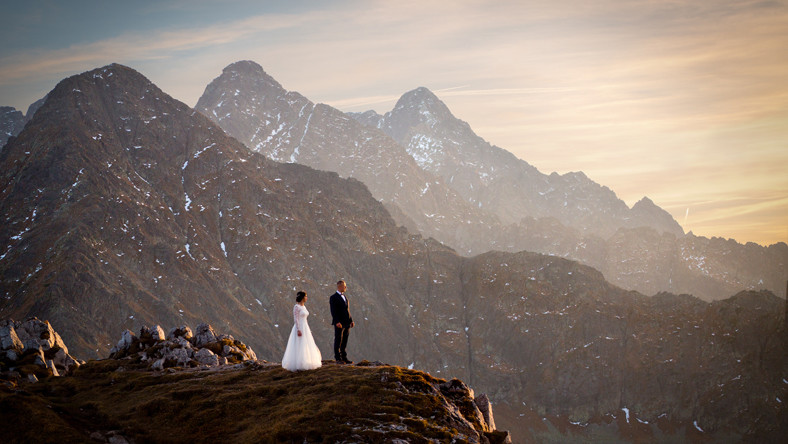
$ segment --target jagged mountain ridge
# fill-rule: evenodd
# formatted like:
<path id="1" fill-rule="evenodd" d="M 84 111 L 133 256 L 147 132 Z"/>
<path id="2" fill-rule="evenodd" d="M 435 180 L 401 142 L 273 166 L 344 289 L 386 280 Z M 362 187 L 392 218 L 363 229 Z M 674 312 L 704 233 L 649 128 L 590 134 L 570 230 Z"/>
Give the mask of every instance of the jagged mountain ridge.
<path id="1" fill-rule="evenodd" d="M 337 172 L 343 177 L 353 177 L 365 183 L 376 198 L 384 203 L 391 211 L 398 223 L 427 237 L 444 238 L 443 232 L 458 240 L 451 245 L 462 250 L 472 246 L 475 238 L 474 233 L 491 231 L 498 223 L 495 218 L 485 214 L 479 214 L 438 177 L 421 169 L 402 147 L 380 131 L 370 130 L 341 112 L 324 104 L 315 104 L 296 92 L 287 91 L 257 64 L 249 61 L 240 61 L 227 66 L 220 75 L 207 86 L 196 107 L 231 135 L 244 143 L 252 150 L 280 162 L 300 163 L 318 169 Z"/>
<path id="2" fill-rule="evenodd" d="M 341 118 L 338 111 L 324 105 L 314 105 L 298 93 L 288 92 L 256 63 L 245 61 L 231 64 L 207 88 L 196 107 L 253 150 L 283 162 L 298 162 L 362 180 L 377 199 L 381 200 L 399 224 L 440 241 L 466 255 L 492 250 L 511 251 L 527 250 L 579 260 L 602 271 L 612 283 L 647 294 L 668 291 L 694 294 L 706 300 L 720 299 L 744 289 L 768 289 L 782 296 L 788 268 L 788 246 L 781 244 L 760 250 L 735 244 L 716 249 L 717 241 L 684 234 L 672 217 L 646 197 L 630 209 L 608 189 L 592 182 L 581 173 L 547 176 L 502 149 L 491 146 L 473 133 L 466 123 L 456 119 L 434 95 L 424 88 L 405 94 L 386 121 L 392 138 L 383 137 L 378 129 L 384 117 L 373 112 L 350 114 L 369 129 L 365 130 Z M 566 225 L 558 219 L 578 216 L 590 226 L 621 226 L 606 238 Z M 500 219 L 512 219 L 508 209 L 524 208 L 541 216 L 520 218 L 516 223 L 504 224 Z M 402 146 L 392 140 L 408 136 L 420 143 Z M 571 196 L 571 211 L 561 209 Z M 739 254 L 746 254 L 746 259 L 730 262 Z M 650 224 L 652 228 L 626 228 Z M 545 209 L 533 209 L 547 201 Z M 498 215 L 487 210 L 498 207 Z M 590 210 L 597 206 L 608 210 Z M 547 200 L 541 193 L 554 197 Z"/>
<path id="3" fill-rule="evenodd" d="M 650 205 L 637 205 L 630 209 L 611 190 L 592 181 L 581 172 L 545 175 L 526 162 L 515 157 L 512 153 L 490 144 L 475 134 L 467 123 L 454 117 L 446 105 L 426 88 L 420 87 L 403 95 L 391 111 L 382 116 L 370 111 L 361 115 L 349 113 L 364 123 L 381 129 L 405 147 L 422 168 L 439 175 L 466 200 L 491 212 L 507 224 L 516 223 L 526 217 L 540 218 L 553 216 L 566 226 L 576 229 L 585 235 L 594 235 L 606 238 L 622 227 L 650 226 L 660 232 L 667 232 L 679 236 L 684 234 L 678 223 L 668 214 L 646 200 Z"/>
<path id="4" fill-rule="evenodd" d="M 774 357 L 784 356 L 784 315 L 780 299 L 765 294 L 758 310 L 734 300 L 719 302 L 732 314 L 717 326 L 703 308 L 710 305 L 687 296 L 678 296 L 667 306 L 695 306 L 691 316 L 666 316 L 649 298 L 609 285 L 596 270 L 564 259 L 532 253 L 490 253 L 467 259 L 437 242 L 406 233 L 360 182 L 295 164 L 279 164 L 252 153 L 197 112 L 169 97 L 138 73 L 116 64 L 61 81 L 26 129 L 0 153 L 0 247 L 0 318 L 35 316 L 50 319 L 79 356 L 104 355 L 122 329 L 139 330 L 140 325 L 206 322 L 247 341 L 262 359 L 279 360 L 292 322 L 292 297 L 297 288 L 310 292 L 310 325 L 325 357 L 330 357 L 331 334 L 326 303 L 336 278 L 348 279 L 356 328 L 351 334 L 350 357 L 373 359 L 426 370 L 440 377 L 459 376 L 480 391 L 494 394 L 493 400 L 511 419 L 507 426 L 517 437 L 519 414 L 532 411 L 557 413 L 581 421 L 627 407 L 643 421 L 655 421 L 659 414 L 687 425 L 696 420 L 712 437 L 743 433 L 741 424 L 753 425 L 753 417 L 780 418 L 780 404 L 765 394 L 784 390 Z M 698 368 L 693 361 L 669 364 L 691 353 L 717 366 Z M 722 392 L 713 412 L 704 409 L 696 400 Z M 645 370 L 664 385 L 638 384 Z M 686 379 L 704 381 L 688 387 L 670 383 Z M 755 431 L 768 431 L 777 421 L 756 424 Z M 690 351 L 682 348 L 688 335 L 697 339 Z M 645 354 L 637 344 L 658 344 Z M 654 400 L 675 399 L 669 408 Z M 753 408 L 744 414 L 738 411 L 743 402 Z"/>

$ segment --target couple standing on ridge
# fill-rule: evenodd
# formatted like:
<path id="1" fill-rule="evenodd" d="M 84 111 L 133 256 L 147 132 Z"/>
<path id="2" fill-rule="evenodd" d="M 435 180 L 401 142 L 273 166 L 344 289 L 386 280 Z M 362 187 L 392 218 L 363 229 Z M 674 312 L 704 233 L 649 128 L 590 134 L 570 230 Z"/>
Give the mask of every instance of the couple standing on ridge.
<path id="1" fill-rule="evenodd" d="M 322 356 L 312 336 L 307 320 L 309 313 L 305 306 L 308 297 L 304 291 L 298 291 L 296 299 L 296 304 L 293 309 L 294 325 L 290 335 L 282 361 L 282 367 L 290 371 L 316 369 L 322 365 Z M 342 364 L 353 364 L 347 357 L 346 348 L 350 329 L 355 326 L 349 311 L 349 304 L 345 292 L 348 285 L 341 279 L 337 284 L 337 291 L 331 295 L 329 302 L 334 330 L 334 353 L 336 362 Z"/>

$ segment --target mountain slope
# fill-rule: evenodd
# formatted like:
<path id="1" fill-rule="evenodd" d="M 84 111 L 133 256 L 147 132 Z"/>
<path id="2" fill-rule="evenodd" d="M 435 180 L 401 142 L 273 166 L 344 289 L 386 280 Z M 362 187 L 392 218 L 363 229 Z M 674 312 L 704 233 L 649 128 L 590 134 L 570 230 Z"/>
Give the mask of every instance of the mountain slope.
<path id="1" fill-rule="evenodd" d="M 0 212 L 5 222 L 0 230 L 1 312 L 21 319 L 32 312 L 61 324 L 77 351 L 106 352 L 118 330 L 141 322 L 177 324 L 181 320 L 207 319 L 231 333 L 255 330 L 260 334 L 254 348 L 271 352 L 280 349 L 280 331 L 266 314 L 269 310 L 291 306 L 290 293 L 305 282 L 327 284 L 345 275 L 355 248 L 373 249 L 388 237 L 372 235 L 382 226 L 391 226 L 396 241 L 405 237 L 361 184 L 300 166 L 276 164 L 250 152 L 196 112 L 167 96 L 138 73 L 122 66 L 114 65 L 61 81 L 25 131 L 1 153 Z M 358 235 L 363 232 L 366 245 L 359 244 Z M 343 253 L 334 258 L 328 252 Z"/>
<path id="2" fill-rule="evenodd" d="M 242 60 L 227 66 L 221 75 L 211 82 L 195 107 L 222 127 L 226 132 L 244 143 L 252 150 L 279 162 L 300 163 L 317 169 L 334 171 L 342 176 L 355 178 L 367 185 L 374 196 L 389 207 L 398 207 L 393 213 L 398 223 L 427 236 L 442 239 L 447 232 L 456 241 L 451 246 L 462 249 L 472 244 L 479 230 L 490 231 L 499 224 L 494 217 L 476 212 L 438 177 L 421 169 L 402 147 L 381 132 L 367 128 L 335 109 L 323 104 L 315 104 L 296 92 L 288 92 L 256 63 Z"/>

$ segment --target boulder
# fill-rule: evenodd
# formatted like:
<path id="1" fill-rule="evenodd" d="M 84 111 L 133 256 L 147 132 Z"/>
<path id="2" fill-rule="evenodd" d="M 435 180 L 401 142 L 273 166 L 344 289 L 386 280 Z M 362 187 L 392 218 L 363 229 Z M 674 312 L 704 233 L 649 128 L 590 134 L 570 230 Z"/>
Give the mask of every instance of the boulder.
<path id="1" fill-rule="evenodd" d="M 193 352 L 184 348 L 177 348 L 171 349 L 165 346 L 163 356 L 164 360 L 171 360 L 175 361 L 177 366 L 186 366 L 190 363 Z"/>
<path id="2" fill-rule="evenodd" d="M 198 363 L 210 366 L 219 366 L 219 357 L 209 349 L 203 348 L 194 353 L 194 358 Z"/>
<path id="3" fill-rule="evenodd" d="M 218 339 L 213 329 L 210 325 L 205 323 L 201 323 L 196 327 L 196 331 L 194 339 L 194 343 L 197 347 L 201 347 L 206 344 L 210 343 L 217 342 Z"/>
<path id="4" fill-rule="evenodd" d="M 34 351 L 33 353 L 35 357 L 34 360 L 34 364 L 39 366 L 46 367 L 47 365 L 46 359 L 42 348 L 39 346 L 38 350 Z"/>
<path id="5" fill-rule="evenodd" d="M 481 412 L 483 417 L 486 424 L 485 431 L 491 431 L 496 430 L 496 426 L 494 420 L 492 405 L 487 395 L 483 393 L 478 396 L 479 397 L 474 398 L 474 402 Z"/>
<path id="6" fill-rule="evenodd" d="M 45 352 L 50 350 L 65 349 L 67 353 L 69 351 L 63 342 L 61 337 L 56 333 L 49 322 L 40 320 L 36 318 L 32 318 L 23 322 L 15 323 L 15 330 L 19 339 L 23 344 L 25 349 L 35 350 L 40 346 Z"/>
<path id="7" fill-rule="evenodd" d="M 48 369 L 53 376 L 61 376 L 69 374 L 83 363 L 69 355 L 68 349 L 60 336 L 48 321 L 43 321 L 36 318 L 31 318 L 21 322 L 16 322 L 12 320 L 0 320 L 0 359 L 4 364 L 15 363 L 14 367 L 20 365 L 26 369 L 24 371 L 17 369 L 18 377 L 5 372 L 2 376 L 8 376 L 14 378 L 29 378 L 29 374 L 38 373 L 39 377 L 46 373 L 40 371 L 32 370 L 24 365 L 30 363 L 43 369 Z"/>
<path id="8" fill-rule="evenodd" d="M 3 357 L 2 353 L 4 353 L 4 359 L 7 361 L 15 361 L 19 359 L 19 354 L 16 350 L 12 349 L 11 349 L 3 351 L 4 352 L 0 353 L 0 357 Z"/>
<path id="9" fill-rule="evenodd" d="M 46 367 L 51 371 L 53 376 L 60 376 L 60 375 L 56 366 L 53 360 L 48 360 L 46 363 Z"/>
<path id="10" fill-rule="evenodd" d="M 158 324 L 150 328 L 146 326 L 141 327 L 140 332 L 139 338 L 140 342 L 146 346 L 150 346 L 160 341 L 164 341 L 166 337 L 163 330 Z"/>
<path id="11" fill-rule="evenodd" d="M 13 350 L 19 353 L 23 350 L 23 344 L 16 332 L 13 321 L 9 320 L 5 320 L 0 323 L 0 350 Z"/>
<path id="12" fill-rule="evenodd" d="M 111 351 L 111 358 L 116 359 L 137 357 L 144 362 L 150 362 L 150 368 L 158 371 L 175 366 L 186 367 L 200 365 L 216 366 L 243 361 L 256 361 L 257 357 L 252 349 L 232 336 L 223 334 L 218 335 L 209 324 L 202 323 L 197 326 L 195 335 L 188 326 L 181 326 L 170 329 L 165 337 L 163 329 L 157 325 L 152 328 L 141 327 L 139 340 L 129 330 L 123 331 L 121 339 Z"/>
<path id="13" fill-rule="evenodd" d="M 177 338 L 182 338 L 186 340 L 191 340 L 194 336 L 192 331 L 190 327 L 184 325 L 180 327 L 173 327 L 167 335 L 167 340 L 173 340 Z"/>
<path id="14" fill-rule="evenodd" d="M 111 349 L 110 352 L 112 354 L 122 350 L 126 350 L 130 348 L 136 338 L 136 337 L 130 330 L 126 330 L 122 333 L 121 337 L 116 346 Z"/>
<path id="15" fill-rule="evenodd" d="M 161 358 L 157 360 L 151 365 L 151 369 L 155 371 L 160 371 L 164 370 L 164 366 L 165 360 L 164 358 Z"/>
<path id="16" fill-rule="evenodd" d="M 53 360 L 57 368 L 62 369 L 64 374 L 70 374 L 73 370 L 81 365 L 79 361 L 75 359 L 64 350 L 60 348 L 55 355 Z"/>

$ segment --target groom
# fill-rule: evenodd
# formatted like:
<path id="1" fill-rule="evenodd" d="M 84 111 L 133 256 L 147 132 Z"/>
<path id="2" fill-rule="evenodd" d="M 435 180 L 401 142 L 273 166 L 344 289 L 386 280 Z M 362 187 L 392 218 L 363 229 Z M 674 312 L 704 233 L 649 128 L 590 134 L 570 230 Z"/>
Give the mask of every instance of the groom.
<path id="1" fill-rule="evenodd" d="M 349 311 L 349 303 L 345 294 L 347 287 L 346 283 L 342 280 L 337 282 L 337 291 L 330 298 L 330 307 L 335 334 L 334 343 L 334 355 L 337 363 L 346 364 L 352 364 L 353 362 L 347 359 L 346 349 L 350 328 L 355 326 Z"/>

